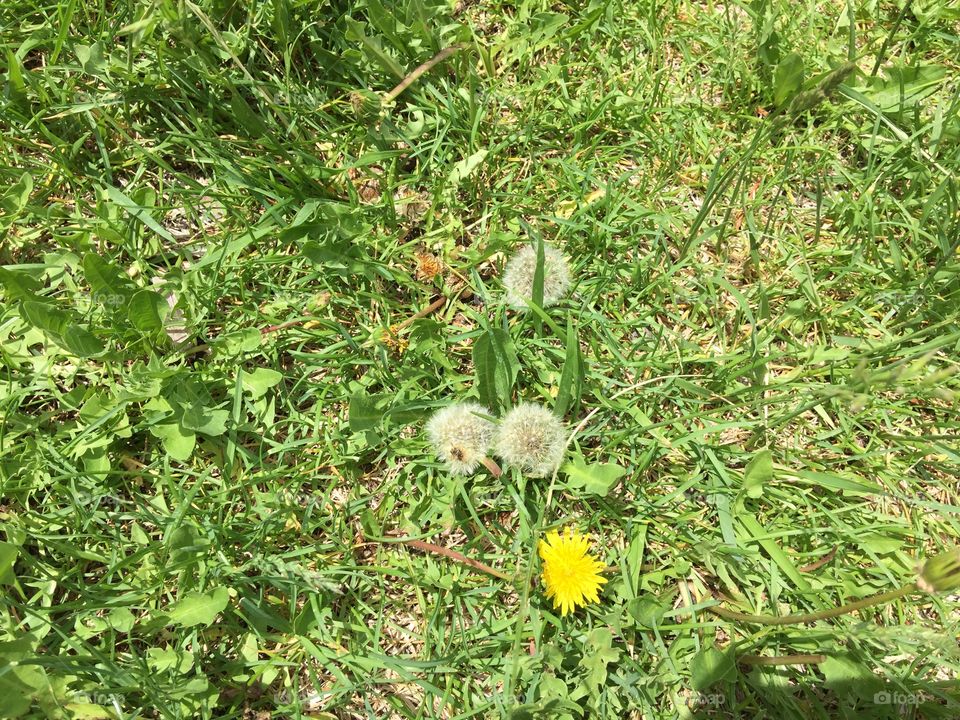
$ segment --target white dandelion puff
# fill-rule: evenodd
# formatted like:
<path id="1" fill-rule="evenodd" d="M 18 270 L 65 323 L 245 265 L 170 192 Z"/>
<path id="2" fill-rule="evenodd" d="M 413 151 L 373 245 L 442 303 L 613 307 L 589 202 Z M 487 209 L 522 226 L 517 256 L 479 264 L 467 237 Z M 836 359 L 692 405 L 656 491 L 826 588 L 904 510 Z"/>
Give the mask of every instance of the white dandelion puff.
<path id="1" fill-rule="evenodd" d="M 510 259 L 505 268 L 502 280 L 507 294 L 507 301 L 512 307 L 522 310 L 528 309 L 534 293 L 534 283 L 537 266 L 537 245 L 525 245 Z M 571 276 L 568 262 L 561 252 L 549 245 L 544 244 L 543 291 L 542 306 L 546 307 L 557 303 L 567 292 L 571 283 Z"/>
<path id="2" fill-rule="evenodd" d="M 496 452 L 507 464 L 519 467 L 533 477 L 544 477 L 552 474 L 559 466 L 563 458 L 566 442 L 564 426 L 562 420 L 546 408 L 538 404 L 522 403 L 511 410 L 504 416 L 499 426 L 494 443 Z"/>
<path id="3" fill-rule="evenodd" d="M 443 461 L 452 474 L 464 475 L 473 473 L 484 461 L 494 435 L 495 425 L 484 416 L 492 414 L 487 408 L 475 403 L 457 403 L 438 410 L 426 424 L 426 431 L 438 457 Z"/>

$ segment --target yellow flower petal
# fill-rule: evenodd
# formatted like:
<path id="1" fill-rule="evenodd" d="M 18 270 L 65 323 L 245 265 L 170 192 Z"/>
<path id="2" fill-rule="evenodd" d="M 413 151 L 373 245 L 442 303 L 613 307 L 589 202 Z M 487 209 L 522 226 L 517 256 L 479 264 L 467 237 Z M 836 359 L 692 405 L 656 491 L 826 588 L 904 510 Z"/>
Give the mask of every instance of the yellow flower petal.
<path id="1" fill-rule="evenodd" d="M 599 588 L 608 581 L 599 574 L 605 565 L 589 554 L 589 536 L 579 534 L 573 528 L 567 527 L 562 535 L 555 531 L 548 532 L 538 543 L 538 553 L 543 562 L 543 572 L 542 576 L 547 598 L 553 599 L 554 608 L 560 609 L 562 617 L 589 602 L 599 602 Z"/>

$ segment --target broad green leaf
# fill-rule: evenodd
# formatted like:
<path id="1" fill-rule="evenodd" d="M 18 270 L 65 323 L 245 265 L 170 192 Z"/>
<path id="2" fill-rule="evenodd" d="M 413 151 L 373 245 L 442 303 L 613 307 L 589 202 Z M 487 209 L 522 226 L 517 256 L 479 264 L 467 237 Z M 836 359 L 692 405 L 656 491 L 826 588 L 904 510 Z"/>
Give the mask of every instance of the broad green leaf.
<path id="1" fill-rule="evenodd" d="M 485 159 L 488 153 L 487 149 L 482 149 L 457 162 L 452 168 L 448 178 L 448 187 L 455 188 L 464 179 L 472 175 Z"/>
<path id="2" fill-rule="evenodd" d="M 702 648 L 694 657 L 691 663 L 691 686 L 693 690 L 702 692 L 710 688 L 719 682 L 730 679 L 736 675 L 736 668 L 732 649 L 722 652 L 711 645 Z"/>
<path id="3" fill-rule="evenodd" d="M 24 301 L 21 305 L 21 316 L 31 325 L 49 334 L 60 335 L 65 329 L 70 321 L 70 317 L 68 313 L 46 302 L 30 301 Z"/>
<path id="4" fill-rule="evenodd" d="M 568 476 L 568 484 L 575 488 L 581 488 L 587 492 L 601 496 L 605 496 L 621 477 L 627 473 L 625 469 L 613 463 L 595 463 L 587 465 L 583 457 L 578 455 L 574 457 L 572 461 L 565 464 L 562 469 Z"/>
<path id="5" fill-rule="evenodd" d="M 323 242 L 309 241 L 303 245 L 302 252 L 311 262 L 329 269 L 341 270 L 340 275 L 369 275 L 371 268 L 371 264 L 363 255 L 360 249 L 351 240 L 341 239 L 328 239 Z"/>
<path id="6" fill-rule="evenodd" d="M 882 681 L 875 675 L 871 669 L 862 663 L 846 655 L 834 655 L 826 658 L 824 662 L 818 665 L 818 669 L 824 674 L 824 686 L 838 695 L 852 695 L 862 697 L 871 697 L 875 689 L 881 685 Z"/>
<path id="7" fill-rule="evenodd" d="M 226 588 L 219 587 L 205 593 L 189 593 L 170 607 L 168 613 L 169 623 L 183 627 L 192 627 L 198 625 L 208 626 L 213 623 L 217 615 L 226 608 L 229 600 L 229 594 Z"/>
<path id="8" fill-rule="evenodd" d="M 252 395 L 253 399 L 257 399 L 261 397 L 271 388 L 280 383 L 283 378 L 283 374 L 275 370 L 264 368 L 256 368 L 251 372 L 240 370 L 242 388 Z"/>
<path id="9" fill-rule="evenodd" d="M 475 341 L 472 353 L 481 403 L 491 409 L 503 409 L 510 406 L 512 391 L 519 369 L 519 365 L 512 341 L 506 330 L 495 328 L 487 331 Z"/>
<path id="10" fill-rule="evenodd" d="M 638 626 L 652 629 L 658 627 L 664 615 L 669 609 L 669 605 L 662 602 L 659 599 L 649 596 L 634 598 L 627 603 L 627 610 Z"/>
<path id="11" fill-rule="evenodd" d="M 20 213 L 26 206 L 33 189 L 32 175 L 28 172 L 24 172 L 16 183 L 10 186 L 0 197 L 0 217 L 3 225 L 9 225 Z"/>
<path id="12" fill-rule="evenodd" d="M 538 49 L 546 46 L 555 35 L 566 25 L 570 18 L 567 14 L 552 12 L 540 12 L 533 15 L 529 20 L 528 35 L 533 49 Z"/>
<path id="13" fill-rule="evenodd" d="M 244 329 L 224 334 L 216 338 L 214 342 L 218 350 L 228 355 L 234 355 L 242 353 L 251 352 L 259 348 L 262 342 L 262 333 L 255 328 L 244 328 Z"/>
<path id="14" fill-rule="evenodd" d="M 349 425 L 352 432 L 361 432 L 375 428 L 381 421 L 383 414 L 377 407 L 380 397 L 363 394 L 355 394 L 350 398 L 349 409 Z"/>
<path id="15" fill-rule="evenodd" d="M 105 349 L 102 341 L 86 329 L 78 325 L 70 324 L 64 330 L 59 339 L 57 339 L 58 343 L 71 353 L 81 358 L 92 357 L 101 354 Z"/>
<path id="16" fill-rule="evenodd" d="M 106 617 L 109 626 L 117 631 L 127 633 L 132 629 L 136 622 L 135 616 L 128 608 L 122 607 L 117 607 L 110 610 Z"/>
<path id="17" fill-rule="evenodd" d="M 613 637 L 611 630 L 605 626 L 591 630 L 584 643 L 583 655 L 579 663 L 587 672 L 585 680 L 591 693 L 595 693 L 606 681 L 607 675 L 607 666 L 619 659 L 620 651 L 612 647 Z"/>
<path id="18" fill-rule="evenodd" d="M 177 421 L 163 424 L 157 424 L 150 427 L 151 434 L 160 439 L 166 452 L 173 458 L 181 462 L 187 461 L 192 454 L 196 443 L 196 433 L 183 429 Z"/>
<path id="19" fill-rule="evenodd" d="M 868 87 L 861 89 L 862 94 L 882 112 L 894 112 L 910 108 L 936 91 L 945 81 L 947 77 L 946 68 L 940 65 L 920 65 L 916 66 L 894 65 L 884 71 L 885 77 L 873 77 L 868 80 Z"/>
<path id="20" fill-rule="evenodd" d="M 253 138 L 257 138 L 261 137 L 268 132 L 268 128 L 256 111 L 236 89 L 232 89 L 229 105 L 232 117 L 237 121 L 247 135 Z"/>
<path id="21" fill-rule="evenodd" d="M 163 329 L 163 322 L 169 309 L 169 305 L 162 296 L 153 291 L 144 289 L 137 292 L 130 298 L 127 315 L 131 324 L 139 330 L 146 333 L 158 332 Z"/>
<path id="22" fill-rule="evenodd" d="M 186 673 L 193 667 L 194 659 L 191 653 L 177 650 L 172 648 L 164 648 L 152 647 L 147 650 L 147 655 L 146 660 L 148 667 L 155 672 L 162 672 L 166 670 L 175 670 L 182 675 Z"/>
<path id="23" fill-rule="evenodd" d="M 69 352 L 80 357 L 90 357 L 102 353 L 104 349 L 102 342 L 94 335 L 84 328 L 74 323 L 71 314 L 48 303 L 28 300 L 21 303 L 21 315 L 30 324 L 48 334 L 52 340 Z"/>
<path id="24" fill-rule="evenodd" d="M 0 695 L 3 699 L 3 707 L 0 711 L 0 717 L 9 718 L 16 718 L 25 714 L 30 708 L 33 703 L 32 699 L 37 692 L 39 688 L 22 681 L 19 667 L 15 666 L 0 675 Z"/>
<path id="25" fill-rule="evenodd" d="M 86 73 L 92 75 L 98 76 L 103 74 L 107 67 L 107 62 L 104 56 L 103 47 L 100 42 L 96 42 L 91 45 L 76 44 L 74 48 L 77 58 Z"/>
<path id="26" fill-rule="evenodd" d="M 785 105 L 787 101 L 801 89 L 804 79 L 804 66 L 802 58 L 796 53 L 790 53 L 777 64 L 774 79 L 774 102 L 777 107 Z"/>
<path id="27" fill-rule="evenodd" d="M 0 542 L 0 584 L 11 584 L 14 579 L 13 567 L 19 552 L 19 547 L 13 544 L 6 542 Z"/>
<path id="28" fill-rule="evenodd" d="M 208 408 L 201 405 L 192 405 L 184 409 L 180 422 L 183 428 L 210 436 L 218 436 L 226 433 L 226 423 L 229 418 L 229 411 L 225 409 L 218 409 Z"/>
<path id="29" fill-rule="evenodd" d="M 129 294 L 129 285 L 119 268 L 105 260 L 95 253 L 87 253 L 83 256 L 82 265 L 84 276 L 90 286 L 93 298 L 100 303 L 109 306 L 114 307 L 124 304 Z"/>
<path id="30" fill-rule="evenodd" d="M 0 267 L 0 284 L 4 288 L 7 298 L 11 300 L 35 300 L 36 297 L 35 292 L 41 287 L 40 283 L 28 275 L 24 273 L 13 271 Z"/>
<path id="31" fill-rule="evenodd" d="M 743 484 L 748 496 L 752 498 L 759 498 L 763 491 L 763 487 L 771 481 L 773 477 L 772 455 L 769 449 L 763 449 L 750 460 L 744 471 Z"/>

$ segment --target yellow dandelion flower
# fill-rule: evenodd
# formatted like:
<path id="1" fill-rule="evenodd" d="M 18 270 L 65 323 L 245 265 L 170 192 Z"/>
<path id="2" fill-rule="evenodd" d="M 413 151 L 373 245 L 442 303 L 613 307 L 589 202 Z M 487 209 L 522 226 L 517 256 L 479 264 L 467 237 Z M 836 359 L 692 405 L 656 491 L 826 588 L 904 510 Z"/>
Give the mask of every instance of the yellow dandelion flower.
<path id="1" fill-rule="evenodd" d="M 589 554 L 589 537 L 581 534 L 568 526 L 562 536 L 556 531 L 548 532 L 545 539 L 539 541 L 538 551 L 543 563 L 542 579 L 546 589 L 546 596 L 553 599 L 554 608 L 560 608 L 562 616 L 589 602 L 599 602 L 598 592 L 601 585 L 608 581 L 598 573 L 606 566 Z"/>

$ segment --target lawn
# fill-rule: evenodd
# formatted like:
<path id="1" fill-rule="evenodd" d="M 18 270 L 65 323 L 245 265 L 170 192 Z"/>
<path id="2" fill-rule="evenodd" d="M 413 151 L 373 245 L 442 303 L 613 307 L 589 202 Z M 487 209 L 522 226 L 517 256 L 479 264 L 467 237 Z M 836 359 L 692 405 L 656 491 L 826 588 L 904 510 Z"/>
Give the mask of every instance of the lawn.
<path id="1" fill-rule="evenodd" d="M 0 23 L 0 718 L 790 718 L 960 718 L 960 581 L 949 567 L 930 591 L 913 586 L 922 563 L 960 543 L 960 11 L 952 0 L 704 3 L 384 0 L 4 0 Z M 591 575 L 582 602 L 560 603 L 572 566 Z M 589 554 L 576 560 L 551 547 L 582 534 Z M 450 448 L 451 422 L 457 417 L 477 446 Z M 841 614 L 830 610 L 887 593 Z"/>

